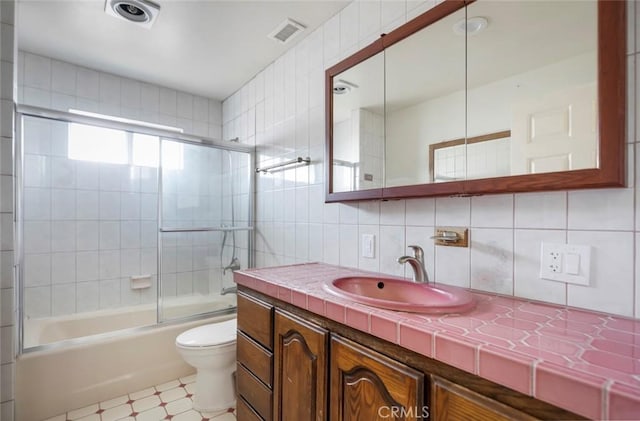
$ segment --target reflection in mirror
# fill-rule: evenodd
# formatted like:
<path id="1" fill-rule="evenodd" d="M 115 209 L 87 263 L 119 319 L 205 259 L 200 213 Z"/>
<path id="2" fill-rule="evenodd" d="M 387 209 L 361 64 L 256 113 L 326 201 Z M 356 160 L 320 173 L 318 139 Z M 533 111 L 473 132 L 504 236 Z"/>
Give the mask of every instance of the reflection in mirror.
<path id="1" fill-rule="evenodd" d="M 429 145 L 429 180 L 435 182 L 441 182 L 461 180 L 465 178 L 484 178 L 505 176 L 509 175 L 510 131 L 505 131 L 474 137 L 457 139 Z M 469 166 L 460 165 L 459 161 L 466 159 Z"/>
<path id="2" fill-rule="evenodd" d="M 333 77 L 333 192 L 340 192 L 379 188 L 383 187 L 384 155 L 384 51 Z"/>
<path id="3" fill-rule="evenodd" d="M 467 7 L 467 138 L 511 129 L 510 152 L 498 165 L 507 166 L 506 175 L 528 174 L 589 168 L 597 168 L 597 1 L 586 0 L 570 2 L 527 1 L 513 2 L 477 1 Z M 485 154 L 472 154 L 469 148 L 467 152 L 469 169 L 474 166 L 473 159 L 484 159 Z M 484 178 L 492 175 L 481 172 L 468 171 L 467 178 Z M 488 150 L 492 143 L 482 143 Z M 486 26 L 481 28 L 482 19 Z"/>
<path id="4" fill-rule="evenodd" d="M 582 188 L 622 187 L 625 180 L 626 3 L 606 0 L 556 1 L 502 1 L 478 0 L 466 5 L 455 0 L 445 1 L 327 70 L 327 145 L 329 156 L 327 201 L 558 190 Z M 356 80 L 352 75 L 367 75 L 371 84 L 357 83 L 358 98 L 371 97 L 376 99 L 370 104 L 344 105 L 341 98 L 331 91 L 337 83 Z M 379 132 L 372 133 L 362 126 L 371 115 L 355 109 L 375 113 L 384 112 L 384 120 L 374 125 L 384 130 L 383 165 L 379 166 Z M 509 133 L 487 141 L 497 133 Z"/>
<path id="5" fill-rule="evenodd" d="M 452 28 L 459 22 L 464 23 L 466 9 L 460 9 L 385 50 L 386 113 L 385 174 L 386 187 L 428 183 L 430 171 L 428 157 L 429 145 L 447 140 L 465 138 L 465 36 L 455 33 Z M 453 163 L 453 171 L 461 178 L 465 179 L 466 163 L 465 154 L 461 153 Z"/>

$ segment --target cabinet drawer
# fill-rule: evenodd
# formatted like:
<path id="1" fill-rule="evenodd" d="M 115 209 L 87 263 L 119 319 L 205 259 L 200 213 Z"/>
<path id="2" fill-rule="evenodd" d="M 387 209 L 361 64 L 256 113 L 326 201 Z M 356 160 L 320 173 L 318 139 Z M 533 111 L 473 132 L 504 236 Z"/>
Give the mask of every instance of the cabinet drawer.
<path id="1" fill-rule="evenodd" d="M 245 366 L 250 371 L 270 388 L 272 385 L 272 370 L 273 354 L 251 339 L 241 332 L 238 332 L 237 343 L 237 360 Z"/>
<path id="2" fill-rule="evenodd" d="M 237 401 L 236 414 L 236 418 L 241 421 L 264 421 L 246 402 L 241 396 Z"/>
<path id="3" fill-rule="evenodd" d="M 472 421 L 510 421 L 514 420 L 531 421 L 538 419 L 494 400 L 488 397 L 481 395 L 462 386 L 434 376 L 433 378 L 432 397 L 432 420 L 437 421 L 461 420 L 462 419 Z"/>
<path id="4" fill-rule="evenodd" d="M 238 329 L 242 331 L 246 334 L 269 350 L 273 350 L 273 337 L 272 333 L 273 317 L 273 307 L 270 305 L 247 296 L 247 295 L 240 293 L 237 299 L 237 321 Z"/>
<path id="5" fill-rule="evenodd" d="M 237 378 L 238 392 L 255 410 L 265 421 L 270 421 L 272 418 L 272 391 L 269 389 L 240 364 L 237 364 Z"/>

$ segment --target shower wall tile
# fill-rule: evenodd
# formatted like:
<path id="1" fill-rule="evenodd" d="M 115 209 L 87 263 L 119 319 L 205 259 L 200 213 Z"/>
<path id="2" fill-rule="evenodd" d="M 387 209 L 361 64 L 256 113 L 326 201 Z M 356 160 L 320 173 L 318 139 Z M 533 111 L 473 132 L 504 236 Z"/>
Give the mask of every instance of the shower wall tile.
<path id="1" fill-rule="evenodd" d="M 14 400 L 8 400 L 10 401 L 5 401 L 0 404 L 0 417 L 4 420 L 13 420 L 15 415 L 14 412 Z"/>
<path id="2" fill-rule="evenodd" d="M 26 308 L 34 309 L 30 312 L 30 316 L 35 318 L 40 317 L 51 316 L 51 286 L 41 286 L 39 287 L 24 287 L 24 304 Z"/>
<path id="3" fill-rule="evenodd" d="M 53 316 L 73 314 L 76 310 L 76 286 L 74 282 L 70 284 L 56 285 L 52 286 L 51 307 L 51 315 Z"/>
<path id="4" fill-rule="evenodd" d="M 17 102 L 22 104 L 40 106 L 66 111 L 71 108 L 175 126 L 179 125 L 187 133 L 220 139 L 222 132 L 222 106 L 219 100 L 196 96 L 169 88 L 150 84 L 140 81 L 79 66 L 28 52 L 20 51 L 20 71 L 18 81 L 20 94 Z M 14 42 L 8 35 L 5 42 Z"/>
<path id="5" fill-rule="evenodd" d="M 299 215 L 307 211 L 296 198 L 308 198 L 308 235 L 308 260 L 316 260 L 319 253 L 313 250 L 315 237 L 322 233 L 322 262 L 386 272 L 410 277 L 412 272 L 395 263 L 398 256 L 406 254 L 406 244 L 418 244 L 424 248 L 428 274 L 437 282 L 476 288 L 492 292 L 640 317 L 640 279 L 634 243 L 637 232 L 638 183 L 632 180 L 626 189 L 545 192 L 446 198 L 431 198 L 381 202 L 321 203 L 326 189 L 323 176 L 325 127 L 324 116 L 324 71 L 356 48 L 364 46 L 381 32 L 387 32 L 434 6 L 437 0 L 384 1 L 378 2 L 354 1 L 257 75 L 223 102 L 224 132 L 232 137 L 245 135 L 257 148 L 256 162 L 267 164 L 309 154 L 314 164 L 294 170 L 258 175 L 256 190 L 256 226 L 259 233 L 257 261 L 260 266 L 285 264 L 291 260 L 290 233 L 281 227 L 293 225 L 300 231 L 307 221 Z M 594 278 L 590 288 L 539 279 L 540 247 L 542 241 L 592 245 Z M 633 75 L 640 69 L 636 26 L 640 8 L 633 4 L 629 36 L 634 42 L 629 51 L 628 140 L 632 152 L 637 148 L 638 106 L 637 86 Z M 471 247 L 463 248 L 434 246 L 431 238 L 435 226 L 471 226 Z M 376 234 L 376 256 L 374 260 L 361 258 L 361 234 Z M 295 56 L 295 79 L 284 79 L 285 68 Z M 283 91 L 295 92 L 296 108 L 292 110 Z M 616 267 L 613 278 L 600 272 L 612 265 Z M 633 154 L 629 153 L 629 175 L 635 173 Z M 295 196 L 289 192 L 295 185 Z M 305 254 L 299 251 L 298 260 Z"/>
<path id="6" fill-rule="evenodd" d="M 99 292 L 100 294 L 99 281 L 88 281 L 86 282 L 78 282 L 76 286 L 76 311 L 80 313 L 83 312 L 95 311 L 99 309 L 100 299 Z"/>
<path id="7" fill-rule="evenodd" d="M 11 0 L 0 2 L 0 147 L 0 174 L 2 175 L 0 187 L 0 313 L 1 320 L 0 339 L 0 403 L 0 419 L 10 421 L 14 421 L 14 391 L 15 377 L 14 326 L 15 294 L 13 262 L 14 264 L 13 208 L 14 202 L 12 189 L 7 188 L 13 181 L 14 102 L 17 91 L 15 82 L 18 72 L 24 74 L 24 67 L 16 66 L 15 2 Z M 30 76 L 45 86 L 48 80 L 30 66 Z"/>
<path id="8" fill-rule="evenodd" d="M 66 252 L 64 253 L 53 253 L 51 256 L 51 282 L 54 284 L 67 284 L 69 283 L 74 284 L 76 280 L 76 252 Z"/>
<path id="9" fill-rule="evenodd" d="M 8 326 L 0 328 L 0 355 L 2 355 L 2 364 L 12 363 L 12 358 L 14 347 L 14 341 L 13 326 Z"/>
<path id="10" fill-rule="evenodd" d="M 97 71 L 81 67 L 77 68 L 77 75 L 76 96 L 86 99 L 98 101 L 100 97 L 100 73 Z M 25 61 L 26 63 L 26 57 L 34 55 L 28 53 L 24 53 Z M 27 85 L 26 81 L 22 82 L 18 81 L 21 85 Z"/>
<path id="11" fill-rule="evenodd" d="M 15 361 L 0 365 L 0 401 L 5 402 L 14 400 L 15 371 Z M 5 419 L 3 414 L 3 419 Z"/>
<path id="12" fill-rule="evenodd" d="M 60 93 L 72 96 L 76 94 L 77 67 L 68 63 L 56 60 L 52 60 L 51 67 L 51 90 Z"/>
<path id="13" fill-rule="evenodd" d="M 13 300 L 14 290 L 13 288 L 2 288 L 0 291 L 0 326 L 11 326 L 15 323 L 14 316 L 14 308 L 15 308 Z"/>
<path id="14" fill-rule="evenodd" d="M 51 90 L 51 74 L 52 70 L 51 59 L 37 55 L 27 54 L 24 59 L 24 85 L 27 86 L 44 90 Z M 4 47 L 5 42 L 11 42 L 11 40 L 3 37 L 2 42 Z"/>
<path id="15" fill-rule="evenodd" d="M 158 178 L 156 168 L 95 163 L 68 159 L 67 125 L 31 120 L 25 127 L 25 218 L 25 249 L 29 260 L 40 264 L 29 269 L 29 285 L 35 288 L 28 293 L 30 303 L 38 303 L 37 315 L 61 315 L 154 301 L 156 286 L 143 291 L 131 290 L 129 276 L 150 275 L 155 281 L 157 269 Z M 183 127 L 187 133 L 220 138 L 222 131 L 222 105 L 220 101 L 87 68 L 27 52 L 20 52 L 18 65 L 19 103 L 63 109 L 74 108 Z M 219 189 L 208 191 L 209 180 L 199 180 L 190 175 L 200 168 L 220 168 L 220 156 L 206 160 L 185 152 L 184 175 L 190 178 L 182 185 L 165 185 L 166 189 L 187 194 L 173 197 L 173 225 L 203 224 L 204 219 L 222 217 L 222 210 L 209 208 L 210 201 L 219 207 L 219 194 L 230 195 Z M 208 270 L 220 266 L 217 245 L 199 258 L 199 272 L 194 276 L 192 260 L 181 263 L 179 277 L 177 262 L 164 268 L 174 271 L 167 275 L 174 296 L 177 291 L 177 277 L 181 282 L 180 292 L 188 293 L 208 291 L 208 283 L 217 282 Z M 5 137 L 0 144 L 0 173 L 10 179 L 12 172 L 11 152 L 12 118 L 3 113 L 2 133 Z M 12 210 L 13 205 L 2 186 L 7 183 L 3 176 L 0 180 L 0 210 Z M 247 205 L 248 185 L 240 183 L 233 187 L 246 195 L 236 205 Z M 189 255 L 192 244 L 190 239 L 179 249 L 182 257 Z M 3 235 L 6 250 L 10 250 L 13 238 Z M 247 247 L 247 242 L 237 240 L 238 247 Z M 211 237 L 212 244 L 218 243 L 222 237 Z M 0 105 L 0 110 L 11 111 L 12 107 Z M 225 185 L 222 176 L 218 175 L 219 185 Z M 256 119 L 254 114 L 247 114 L 246 118 Z M 8 232 L 11 216 L 6 218 Z M 246 101 L 241 106 L 247 111 Z"/>

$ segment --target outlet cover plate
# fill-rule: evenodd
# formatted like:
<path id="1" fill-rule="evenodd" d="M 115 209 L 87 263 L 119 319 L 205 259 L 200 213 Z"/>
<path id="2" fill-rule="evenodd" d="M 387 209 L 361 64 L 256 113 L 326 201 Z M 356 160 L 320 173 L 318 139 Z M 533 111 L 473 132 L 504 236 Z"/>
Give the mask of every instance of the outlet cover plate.
<path id="1" fill-rule="evenodd" d="M 591 251 L 591 246 L 582 245 L 551 243 L 543 242 L 541 247 L 540 270 L 540 278 L 550 280 L 588 286 L 590 281 Z"/>

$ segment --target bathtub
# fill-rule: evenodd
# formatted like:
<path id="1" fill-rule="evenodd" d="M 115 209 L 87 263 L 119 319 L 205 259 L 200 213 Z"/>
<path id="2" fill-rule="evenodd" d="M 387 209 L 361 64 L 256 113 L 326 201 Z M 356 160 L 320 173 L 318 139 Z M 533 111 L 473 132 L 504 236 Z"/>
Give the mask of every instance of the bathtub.
<path id="1" fill-rule="evenodd" d="M 17 358 L 15 380 L 16 419 L 23 421 L 40 421 L 73 409 L 79 408 L 191 374 L 196 370 L 184 362 L 175 349 L 174 341 L 177 335 L 190 328 L 235 317 L 235 293 L 210 300 L 187 298 L 172 303 L 164 314 L 192 314 L 216 309 L 225 310 L 223 314 L 186 322 L 155 325 L 156 318 L 155 305 L 143 305 L 68 316 L 25 320 L 25 327 L 25 347 L 45 345 L 35 351 L 22 354 Z M 150 327 L 134 329 L 130 328 L 145 325 Z M 72 339 L 80 336 L 91 336 L 83 339 Z"/>

